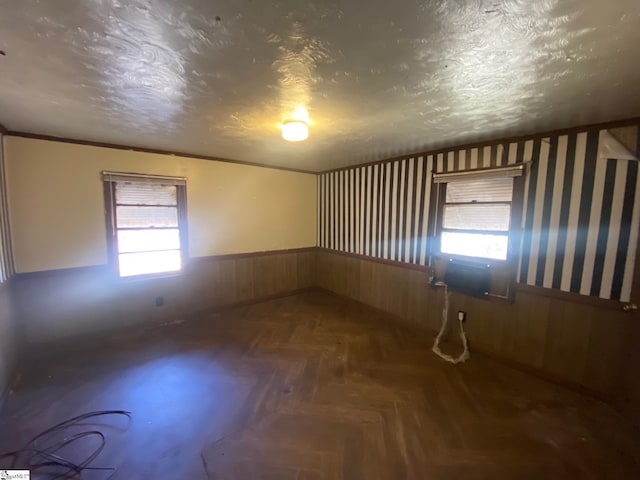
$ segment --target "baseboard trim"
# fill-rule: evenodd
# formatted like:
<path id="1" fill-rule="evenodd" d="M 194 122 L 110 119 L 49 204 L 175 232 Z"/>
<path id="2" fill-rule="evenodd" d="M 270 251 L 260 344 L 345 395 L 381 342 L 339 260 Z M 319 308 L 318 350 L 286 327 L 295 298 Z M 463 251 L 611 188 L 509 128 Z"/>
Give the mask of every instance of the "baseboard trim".
<path id="1" fill-rule="evenodd" d="M 319 290 L 317 287 L 306 287 L 285 292 L 259 297 L 253 299 L 212 307 L 188 314 L 186 321 L 189 321 L 197 317 L 205 315 L 209 315 L 256 304 L 296 295 L 308 293 Z"/>
<path id="2" fill-rule="evenodd" d="M 575 392 L 595 399 L 609 404 L 613 405 L 615 400 L 615 396 L 604 392 L 587 387 L 578 383 L 567 380 L 553 374 L 525 364 L 502 357 L 494 353 L 481 349 L 474 349 L 473 344 L 470 342 L 470 348 L 472 352 L 497 362 L 501 364 L 543 380 Z"/>

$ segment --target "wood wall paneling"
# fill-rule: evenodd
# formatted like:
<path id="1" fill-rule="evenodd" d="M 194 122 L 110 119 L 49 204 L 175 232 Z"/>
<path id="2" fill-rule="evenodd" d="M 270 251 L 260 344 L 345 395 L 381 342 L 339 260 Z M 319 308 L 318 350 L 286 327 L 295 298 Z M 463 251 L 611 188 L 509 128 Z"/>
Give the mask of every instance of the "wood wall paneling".
<path id="1" fill-rule="evenodd" d="M 436 331 L 435 318 L 428 314 L 428 310 L 435 301 L 432 297 L 436 294 L 432 289 L 425 291 L 425 287 L 429 281 L 429 275 L 426 271 L 410 270 L 408 274 L 407 307 L 407 319 L 411 324 L 418 325 L 428 319 L 432 319 L 432 323 L 426 325 L 427 330 Z"/>
<path id="2" fill-rule="evenodd" d="M 19 348 L 20 338 L 18 326 L 15 320 L 15 315 L 12 296 L 10 291 L 11 285 L 11 280 L 0 285 L 0 408 L 2 404 L 11 383 L 15 364 L 16 364 L 16 354 Z"/>
<path id="3" fill-rule="evenodd" d="M 316 286 L 317 268 L 317 260 L 316 249 L 298 252 L 296 256 L 297 262 L 298 288 L 310 288 Z"/>
<path id="4" fill-rule="evenodd" d="M 254 276 L 254 266 L 256 262 L 254 258 L 248 257 L 230 261 L 235 265 L 235 288 L 230 291 L 229 303 L 241 302 L 253 298 L 257 280 Z"/>
<path id="5" fill-rule="evenodd" d="M 611 391 L 618 397 L 623 395 L 623 378 L 611 375 L 612 371 L 621 371 L 623 377 L 629 369 L 624 365 L 626 340 L 635 321 L 628 313 L 613 312 L 613 320 L 610 312 L 594 308 L 590 326 L 589 338 L 585 370 L 585 374 L 589 376 L 592 382 L 604 390 Z"/>
<path id="6" fill-rule="evenodd" d="M 305 249 L 279 253 L 267 252 L 262 255 L 239 255 L 216 258 L 193 259 L 182 274 L 148 279 L 117 279 L 106 266 L 17 275 L 13 280 L 17 317 L 25 329 L 25 340 L 28 345 L 62 342 L 68 339 L 90 336 L 136 326 L 145 326 L 185 319 L 192 315 L 289 294 L 310 288 L 315 278 L 315 252 Z M 163 297 L 164 305 L 159 307 L 154 304 L 158 296 Z"/>
<path id="7" fill-rule="evenodd" d="M 381 295 L 384 300 L 383 306 L 383 310 L 388 311 L 401 318 L 408 318 L 408 294 L 409 272 L 405 272 L 401 267 L 383 265 L 380 281 Z"/>
<path id="8" fill-rule="evenodd" d="M 585 378 L 586 362 L 589 342 L 591 318 L 594 312 L 592 308 L 586 305 L 564 302 L 552 302 L 552 311 L 551 320 L 547 325 L 547 334 L 545 344 L 545 351 L 543 368 L 559 376 L 579 380 Z M 592 379 L 586 379 L 589 383 Z"/>
<path id="9" fill-rule="evenodd" d="M 637 347 L 640 345 L 640 316 L 637 312 L 633 314 L 632 330 L 625 343 L 627 355 L 625 357 L 625 362 L 624 394 L 620 400 L 620 405 L 628 417 L 638 426 L 640 426 L 640 377 L 638 373 L 637 365 L 640 365 L 640 348 Z"/>
<path id="10" fill-rule="evenodd" d="M 517 292 L 517 300 L 519 307 L 515 313 L 516 318 L 508 320 L 514 322 L 512 349 L 510 353 L 517 362 L 539 368 L 543 367 L 548 322 L 551 306 L 551 299 L 533 294 Z"/>

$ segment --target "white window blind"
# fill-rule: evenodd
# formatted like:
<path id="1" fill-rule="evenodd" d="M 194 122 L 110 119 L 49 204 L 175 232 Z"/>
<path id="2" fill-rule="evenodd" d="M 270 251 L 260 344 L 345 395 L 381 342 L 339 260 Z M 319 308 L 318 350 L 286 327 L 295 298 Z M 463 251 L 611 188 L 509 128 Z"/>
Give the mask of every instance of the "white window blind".
<path id="1" fill-rule="evenodd" d="M 468 177 L 459 176 L 447 178 L 445 200 L 442 209 L 440 248 L 442 253 L 500 260 L 506 260 L 508 251 L 508 241 L 511 213 L 511 203 L 513 195 L 513 176 Z"/>

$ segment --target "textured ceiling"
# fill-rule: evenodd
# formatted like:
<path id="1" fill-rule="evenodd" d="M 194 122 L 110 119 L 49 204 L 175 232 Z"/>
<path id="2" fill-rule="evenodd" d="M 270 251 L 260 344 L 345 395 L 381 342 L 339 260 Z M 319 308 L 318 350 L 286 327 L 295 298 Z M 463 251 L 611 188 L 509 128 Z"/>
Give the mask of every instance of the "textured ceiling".
<path id="1" fill-rule="evenodd" d="M 121 0 L 0 0 L 0 83 L 0 120 L 9 130 L 169 150 L 313 170 L 321 170 L 455 144 L 630 117 L 640 114 L 640 2 L 636 0 L 526 0 L 494 1 L 286 0 L 277 1 L 245 0 Z M 280 139 L 279 124 L 302 108 L 309 113 L 310 139 L 293 145 Z"/>

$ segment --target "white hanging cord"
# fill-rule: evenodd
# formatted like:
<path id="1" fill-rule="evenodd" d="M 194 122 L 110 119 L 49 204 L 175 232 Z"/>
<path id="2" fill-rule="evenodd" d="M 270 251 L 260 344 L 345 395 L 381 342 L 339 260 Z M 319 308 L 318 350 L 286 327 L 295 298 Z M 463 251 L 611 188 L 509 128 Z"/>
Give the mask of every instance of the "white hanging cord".
<path id="1" fill-rule="evenodd" d="M 446 284 L 442 282 L 437 282 L 435 286 L 444 286 L 444 302 L 442 316 L 442 326 L 433 344 L 432 351 L 441 358 L 446 361 L 455 364 L 464 362 L 470 358 L 466 335 L 463 328 L 462 319 L 458 318 L 460 330 L 460 337 L 464 349 L 462 353 L 456 358 L 442 352 L 439 347 L 441 339 L 445 332 L 448 324 L 449 296 L 450 295 Z"/>

